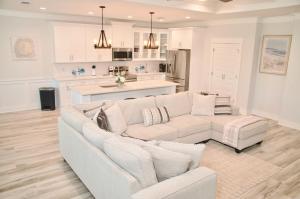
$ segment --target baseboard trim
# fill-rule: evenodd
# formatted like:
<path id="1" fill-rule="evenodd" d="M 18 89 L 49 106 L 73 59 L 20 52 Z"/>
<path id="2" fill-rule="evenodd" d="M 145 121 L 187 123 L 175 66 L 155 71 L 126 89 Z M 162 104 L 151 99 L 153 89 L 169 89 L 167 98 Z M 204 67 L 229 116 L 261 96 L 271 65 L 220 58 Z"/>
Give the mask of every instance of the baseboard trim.
<path id="1" fill-rule="evenodd" d="M 269 113 L 262 111 L 256 110 L 252 110 L 251 113 L 252 114 L 256 115 L 270 119 L 277 121 L 279 125 L 280 125 L 291 128 L 295 129 L 300 130 L 300 124 L 293 122 L 280 118 L 280 116 L 279 115 L 275 115 L 271 113 Z"/>

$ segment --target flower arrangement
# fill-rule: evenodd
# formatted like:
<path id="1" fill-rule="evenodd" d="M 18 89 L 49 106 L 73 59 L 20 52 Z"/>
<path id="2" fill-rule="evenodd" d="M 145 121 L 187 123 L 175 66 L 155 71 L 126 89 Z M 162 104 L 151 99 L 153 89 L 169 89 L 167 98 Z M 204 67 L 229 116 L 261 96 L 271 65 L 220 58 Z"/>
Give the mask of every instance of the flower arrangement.
<path id="1" fill-rule="evenodd" d="M 122 75 L 117 75 L 116 78 L 115 82 L 119 85 L 117 86 L 122 86 L 125 82 L 125 77 L 121 76 Z"/>

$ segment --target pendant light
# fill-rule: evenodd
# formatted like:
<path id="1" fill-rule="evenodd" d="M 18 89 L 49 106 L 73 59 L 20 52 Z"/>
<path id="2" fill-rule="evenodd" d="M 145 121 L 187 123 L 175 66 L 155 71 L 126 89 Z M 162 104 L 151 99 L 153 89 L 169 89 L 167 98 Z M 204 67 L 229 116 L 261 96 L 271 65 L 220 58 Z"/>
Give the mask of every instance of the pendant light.
<path id="1" fill-rule="evenodd" d="M 153 12 L 148 13 L 150 14 L 151 18 L 151 31 L 147 42 L 146 44 L 145 42 L 144 49 L 158 49 L 158 47 L 155 42 L 154 36 L 152 32 L 152 15 L 155 13 Z"/>
<path id="2" fill-rule="evenodd" d="M 103 28 L 103 8 L 104 10 L 105 6 L 99 6 L 100 9 L 101 7 L 102 14 L 101 18 L 102 22 L 101 26 L 102 24 L 102 26 L 99 38 L 98 43 L 94 44 L 94 48 L 98 49 L 99 48 L 111 48 L 111 44 L 108 43 L 106 37 L 105 32 Z"/>

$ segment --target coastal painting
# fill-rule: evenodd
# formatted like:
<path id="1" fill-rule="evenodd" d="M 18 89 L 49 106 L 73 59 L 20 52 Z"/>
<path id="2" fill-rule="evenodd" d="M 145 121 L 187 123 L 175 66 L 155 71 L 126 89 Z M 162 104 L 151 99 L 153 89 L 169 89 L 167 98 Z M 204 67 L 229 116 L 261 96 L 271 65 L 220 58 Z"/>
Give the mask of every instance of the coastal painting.
<path id="1" fill-rule="evenodd" d="M 292 35 L 266 35 L 263 37 L 263 41 L 261 55 L 260 72 L 264 73 L 268 73 L 282 75 L 286 75 L 288 64 L 290 49 L 292 39 Z"/>

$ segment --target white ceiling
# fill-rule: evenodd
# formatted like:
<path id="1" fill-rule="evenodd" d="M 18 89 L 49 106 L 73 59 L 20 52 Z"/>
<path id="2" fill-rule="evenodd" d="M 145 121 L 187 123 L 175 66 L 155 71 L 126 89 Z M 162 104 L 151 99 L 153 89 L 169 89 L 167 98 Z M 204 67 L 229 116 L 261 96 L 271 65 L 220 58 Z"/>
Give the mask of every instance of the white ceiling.
<path id="1" fill-rule="evenodd" d="M 100 12 L 99 5 L 104 5 L 107 7 L 104 11 L 104 15 L 108 18 L 144 21 L 149 21 L 149 11 L 155 11 L 154 20 L 161 23 L 169 23 L 187 21 L 199 21 L 215 19 L 219 19 L 239 17 L 254 17 L 275 16 L 284 15 L 296 12 L 300 12 L 300 0 L 234 0 L 228 3 L 224 3 L 217 0 L 134 0 L 0 0 L 0 9 L 4 9 L 31 12 L 47 13 L 54 14 L 59 14 L 91 16 L 99 16 Z M 21 4 L 20 1 L 29 1 L 31 4 Z M 40 7 L 47 8 L 41 11 Z M 131 19 L 127 17 L 131 15 Z"/>

